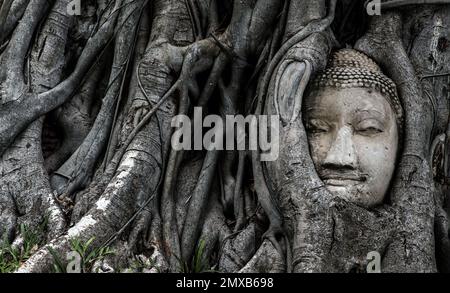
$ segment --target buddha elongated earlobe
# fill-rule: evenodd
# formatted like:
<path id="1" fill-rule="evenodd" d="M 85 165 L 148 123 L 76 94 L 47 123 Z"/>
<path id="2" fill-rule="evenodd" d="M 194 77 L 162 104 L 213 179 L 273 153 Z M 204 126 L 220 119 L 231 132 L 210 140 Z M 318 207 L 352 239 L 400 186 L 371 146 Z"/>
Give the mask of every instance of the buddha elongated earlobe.
<path id="1" fill-rule="evenodd" d="M 312 69 L 311 63 L 305 59 L 301 61 L 290 60 L 282 64 L 281 73 L 276 80 L 275 91 L 275 105 L 277 112 L 285 123 L 294 121 L 299 117 L 304 93 L 311 77 Z"/>

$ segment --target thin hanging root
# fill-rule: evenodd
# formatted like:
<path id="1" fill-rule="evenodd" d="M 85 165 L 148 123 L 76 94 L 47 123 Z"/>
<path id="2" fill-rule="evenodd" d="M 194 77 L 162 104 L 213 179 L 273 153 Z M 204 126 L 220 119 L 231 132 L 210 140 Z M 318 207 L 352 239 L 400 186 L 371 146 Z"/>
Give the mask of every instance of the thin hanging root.
<path id="1" fill-rule="evenodd" d="M 202 107 L 206 106 L 218 84 L 218 82 L 227 64 L 228 60 L 228 56 L 223 52 L 221 52 L 214 62 L 212 69 L 207 80 L 205 88 L 203 90 L 198 102 L 198 107 Z"/>
<path id="2" fill-rule="evenodd" d="M 100 81 L 102 69 L 104 69 L 104 66 L 98 66 L 95 70 L 91 78 L 84 83 L 80 91 L 74 97 L 71 103 L 67 103 L 58 110 L 56 111 L 55 118 L 57 122 L 61 127 L 64 134 L 64 139 L 59 149 L 58 149 L 45 160 L 45 167 L 48 173 L 51 174 L 60 168 L 80 146 L 88 134 L 92 126 L 94 117 L 88 113 L 90 111 L 95 98 L 96 87 Z M 82 115 L 77 115 L 78 113 L 82 113 Z"/>
<path id="3" fill-rule="evenodd" d="M 427 5 L 446 4 L 450 4 L 450 0 L 392 0 L 390 1 L 381 3 L 381 10 L 386 10 L 405 6 L 412 5 Z M 367 7 L 367 2 L 366 5 Z"/>
<path id="4" fill-rule="evenodd" d="M 183 82 L 183 81 L 180 77 L 172 86 L 166 93 L 144 117 L 139 123 L 133 130 L 128 137 L 120 151 L 121 153 L 120 158 L 121 156 L 122 158 L 125 153 L 127 148 L 136 136 L 146 124 L 150 121 L 152 117 L 166 100 L 178 89 Z"/>
<path id="5" fill-rule="evenodd" d="M 207 211 L 205 214 L 205 218 L 204 222 L 199 238 L 199 244 L 204 241 L 204 248 L 203 255 L 197 255 L 197 257 L 201 257 L 203 263 L 210 264 L 211 257 L 214 252 L 216 247 L 220 244 L 220 240 L 223 235 L 228 235 L 229 233 L 228 227 L 225 224 L 225 219 L 223 213 L 223 209 L 218 197 L 219 195 L 216 190 L 212 190 L 210 199 L 208 202 Z M 207 268 L 209 271 L 210 267 Z"/>
<path id="6" fill-rule="evenodd" d="M 134 129 L 130 134 L 125 142 L 121 152 L 122 153 L 121 158 L 127 147 L 132 141 L 136 135 L 142 128 L 144 126 L 149 122 L 152 117 L 166 100 L 177 90 L 182 90 L 182 86 L 189 80 L 190 73 L 187 67 L 193 65 L 194 61 L 194 56 L 186 57 L 186 59 L 184 62 L 180 77 L 177 80 L 166 93 L 153 107 L 144 117 L 140 122 Z M 144 90 L 144 94 L 148 100 L 148 98 Z M 198 58 L 199 60 L 202 58 Z"/>
<path id="7" fill-rule="evenodd" d="M 34 32 L 41 22 L 44 17 L 49 4 L 46 0 L 31 0 L 25 11 L 24 17 L 18 25 L 11 38 L 9 47 L 6 52 L 5 65 L 8 70 L 6 82 L 15 86 L 16 87 L 13 92 L 8 94 L 13 96 L 18 95 L 25 85 L 23 70 L 25 66 L 27 59 L 26 57 L 29 52 L 30 44 L 32 44 L 34 40 Z M 0 23 L 4 20 L 0 19 Z M 4 38 L 1 34 L 0 38 Z M 3 29 L 0 24 L 0 29 Z"/>
<path id="8" fill-rule="evenodd" d="M 213 177 L 216 172 L 216 166 L 219 160 L 220 152 L 216 150 L 212 150 L 207 153 L 200 173 L 199 178 L 192 196 L 190 200 L 190 206 L 183 226 L 182 241 L 182 258 L 186 263 L 192 257 L 198 237 L 199 231 L 198 227 L 200 224 L 202 212 L 206 206 L 212 183 L 214 179 Z M 225 52 L 220 52 L 214 63 L 212 70 L 205 88 L 202 93 L 199 103 L 205 106 L 218 84 L 220 86 L 221 98 L 226 108 L 227 114 L 236 114 L 235 100 L 239 91 L 239 86 L 234 86 L 229 92 L 220 82 L 220 77 L 229 59 Z M 238 79 L 243 74 L 242 70 L 236 72 L 236 67 L 232 74 L 234 79 Z M 216 135 L 218 140 L 223 140 L 223 134 Z"/>
<path id="9" fill-rule="evenodd" d="M 184 262 L 188 262 L 193 253 L 197 239 L 197 234 L 200 232 L 198 228 L 202 212 L 207 201 L 207 196 L 209 195 L 210 189 L 216 169 L 215 167 L 217 163 L 219 155 L 219 151 L 208 152 L 203 164 L 196 187 L 191 198 L 189 198 L 187 204 L 190 202 L 190 207 L 187 214 L 182 228 L 181 257 Z M 211 73 L 199 99 L 199 105 L 202 106 L 206 105 L 217 85 L 217 81 L 222 73 L 226 65 L 227 57 L 225 54 L 221 53 L 215 61 Z M 182 97 L 187 96 L 187 91 L 183 90 Z M 175 178 L 172 178 L 171 185 L 175 183 Z M 169 190 L 173 190 L 172 186 Z"/>
<path id="10" fill-rule="evenodd" d="M 110 149 L 112 140 L 112 136 L 116 127 L 117 119 L 121 102 L 123 96 L 123 92 L 127 75 L 128 69 L 131 62 L 131 59 L 134 54 L 139 35 L 139 29 L 141 25 L 144 10 L 149 0 L 145 0 L 142 5 L 140 9 L 139 18 L 137 22 L 135 22 L 135 29 L 133 42 L 128 54 L 125 65 L 125 69 L 122 74 L 123 74 L 119 90 L 117 94 L 118 98 L 116 103 L 116 107 L 113 119 L 106 150 L 106 154 L 110 153 Z M 104 163 L 103 169 L 105 172 L 108 159 L 107 154 Z M 123 66 L 122 64 L 121 71 L 122 71 Z"/>
<path id="11" fill-rule="evenodd" d="M 244 174 L 245 161 L 246 155 L 246 151 L 239 151 L 238 164 L 238 168 L 236 178 L 236 183 L 234 193 L 234 202 L 235 202 L 234 206 L 237 213 L 236 226 L 235 224 L 234 233 L 240 230 L 244 227 L 246 223 L 245 204 L 244 197 L 244 193 L 242 190 L 242 186 Z"/>
<path id="12" fill-rule="evenodd" d="M 150 120 L 162 104 L 170 97 L 171 97 L 176 90 L 180 90 L 182 95 L 182 111 L 187 113 L 188 104 L 189 102 L 188 91 L 188 87 L 186 84 L 186 82 L 191 75 L 191 70 L 195 65 L 195 54 L 188 54 L 184 61 L 180 76 L 177 80 L 161 99 L 154 106 L 144 117 L 139 123 L 133 130 L 124 143 L 118 154 L 119 162 L 129 146 L 135 137 L 141 130 Z M 171 251 L 171 259 L 170 263 L 173 267 L 177 261 L 175 258 L 180 254 L 175 251 Z M 179 158 L 176 154 L 172 159 L 170 164 L 175 164 L 175 170 L 178 163 L 179 165 Z M 177 236 L 172 238 L 171 242 L 176 241 Z M 175 248 L 175 250 L 177 246 L 175 242 L 175 246 L 171 245 L 172 250 Z M 171 232 L 174 232 L 172 224 L 171 226 Z M 208 51 L 207 55 L 208 54 L 215 51 Z M 175 217 L 169 217 L 174 221 Z M 201 64 L 201 66 L 205 64 Z M 169 204 L 170 207 L 170 201 Z"/>
<path id="13" fill-rule="evenodd" d="M 163 234 L 168 235 L 168 243 L 172 251 L 170 253 L 170 263 L 172 267 L 179 261 L 175 258 L 180 255 L 180 247 L 178 237 L 177 235 L 171 235 L 178 230 L 173 228 L 177 226 L 176 225 L 175 210 L 174 212 L 175 205 L 173 201 L 172 195 L 176 179 L 176 172 L 180 163 L 183 154 L 179 152 L 171 152 L 170 158 L 168 163 L 167 174 L 171 174 L 165 178 L 170 180 L 164 184 L 163 199 L 163 204 L 168 204 L 169 222 L 164 221 L 163 228 Z M 190 74 L 188 66 L 192 66 L 194 61 L 194 55 L 186 58 L 184 62 L 180 77 L 178 79 L 167 92 L 149 112 L 144 117 L 139 123 L 128 137 L 120 151 L 119 158 L 122 158 L 128 146 L 133 140 L 136 135 L 150 120 L 159 108 L 176 90 L 180 90 L 182 98 L 181 99 L 180 113 L 188 114 L 189 105 L 188 88 L 185 81 L 187 81 Z M 203 93 L 203 96 L 211 96 L 214 89 L 213 87 L 212 89 Z"/>
<path id="14" fill-rule="evenodd" d="M 163 174 L 162 170 L 163 170 L 162 166 L 164 166 L 164 156 L 162 156 L 163 162 L 160 167 L 161 171 L 159 175 L 158 181 L 155 187 L 147 199 L 142 205 L 129 219 L 119 230 L 106 241 L 102 245 L 101 247 L 106 247 L 113 243 L 128 227 L 128 226 L 134 222 L 141 213 L 145 210 L 149 210 L 147 206 L 153 201 L 155 206 L 156 204 L 154 200 L 157 195 L 157 193 L 163 181 Z M 112 160 L 112 165 L 113 165 L 112 169 L 116 169 L 117 165 L 120 163 L 120 159 L 114 158 Z M 159 221 L 158 213 L 154 214 L 150 216 Z M 104 173 L 112 175 L 114 173 L 109 169 Z M 156 209 L 154 207 L 152 211 Z M 102 176 L 107 176 L 106 174 Z M 162 155 L 162 150 L 161 153 Z M 160 243 L 162 242 L 157 242 Z"/>
<path id="15" fill-rule="evenodd" d="M 178 235 L 178 230 L 176 218 L 176 207 L 173 194 L 177 177 L 176 176 L 179 169 L 182 154 L 181 152 L 172 150 L 168 159 L 166 172 L 161 199 L 162 218 L 163 234 L 164 243 L 166 243 L 165 252 L 166 256 L 168 256 L 171 267 L 176 267 L 178 260 L 175 258 L 181 255 L 180 241 Z"/>
<path id="16" fill-rule="evenodd" d="M 138 30 L 134 29 L 134 37 L 119 29 L 120 33 L 114 38 L 119 45 L 115 50 L 115 54 L 113 68 L 113 77 L 110 81 L 108 86 L 102 107 L 92 128 L 84 141 L 73 156 L 68 161 L 75 161 L 74 168 L 68 171 L 64 164 L 62 170 L 65 175 L 72 177 L 65 188 L 65 197 L 71 197 L 79 190 L 87 186 L 94 172 L 95 164 L 100 156 L 108 139 L 108 130 L 115 126 L 113 124 L 116 117 L 112 115 L 114 104 L 119 105 L 122 93 L 132 54 L 137 40 Z M 129 21 L 133 22 L 135 28 L 140 21 L 144 10 L 146 1 L 142 1 L 140 7 L 139 18 L 136 20 L 130 17 L 137 14 L 139 6 L 130 7 L 131 13 L 125 14 L 129 11 L 124 11 L 124 20 L 121 24 L 121 28 Z M 131 43 L 121 42 L 122 38 L 126 40 L 132 38 Z M 122 50 L 124 46 L 127 50 Z M 126 56 L 122 52 L 127 52 Z M 122 17 L 121 13 L 118 17 Z M 58 189 L 63 189 L 59 186 Z M 114 68 L 120 68 L 119 70 Z"/>
<path id="17" fill-rule="evenodd" d="M 293 271 L 293 260 L 291 244 L 288 237 L 285 234 L 284 238 L 283 238 L 286 250 L 286 263 L 287 273 L 292 273 Z"/>
<path id="18" fill-rule="evenodd" d="M 134 221 L 141 212 L 145 210 L 148 211 L 148 210 L 147 206 L 155 199 L 156 193 L 156 192 L 159 188 L 161 181 L 160 179 L 159 182 L 155 189 L 149 197 L 144 203 L 130 218 L 119 230 L 101 245 L 102 248 L 110 246 L 123 232 L 127 229 L 130 224 L 134 222 Z M 159 177 L 162 178 L 162 176 Z"/>
<path id="19" fill-rule="evenodd" d="M 237 210 L 235 208 L 235 195 L 236 183 L 235 176 L 232 169 L 235 161 L 236 153 L 233 151 L 224 151 L 223 158 L 219 167 L 220 173 L 221 178 L 222 176 L 222 185 L 223 189 L 222 198 L 222 202 L 224 206 L 224 210 L 228 210 L 232 211 L 236 214 Z"/>
<path id="20" fill-rule="evenodd" d="M 259 150 L 252 152 L 252 160 L 254 183 L 254 187 L 258 195 L 258 199 L 261 205 L 269 219 L 270 223 L 270 227 L 266 234 L 274 239 L 275 234 L 280 233 L 280 231 L 283 235 L 282 222 L 282 218 L 276 202 L 275 195 L 271 194 L 267 184 L 263 170 L 262 162 L 260 160 L 260 154 Z M 262 104 L 258 104 L 257 113 L 260 113 Z"/>
<path id="21" fill-rule="evenodd" d="M 0 44 L 2 43 L 5 38 L 5 35 L 3 34 L 4 30 L 4 27 L 6 23 L 7 17 L 9 13 L 13 0 L 5 0 L 0 6 Z"/>
<path id="22" fill-rule="evenodd" d="M 202 36 L 202 28 L 200 16 L 198 15 L 198 11 L 195 6 L 195 4 L 191 1 L 193 0 L 185 0 L 186 4 L 186 6 L 188 9 L 189 14 L 194 32 L 195 37 L 196 35 L 196 40 L 200 39 Z"/>
<path id="23" fill-rule="evenodd" d="M 6 48 L 7 43 L 7 37 L 11 35 L 14 30 L 17 26 L 19 21 L 22 17 L 29 3 L 29 0 L 14 0 L 7 14 L 5 19 L 0 19 L 0 26 L 3 25 L 2 31 L 0 31 L 0 48 L 3 44 Z M 6 0 L 2 3 L 6 4 Z"/>
<path id="24" fill-rule="evenodd" d="M 191 76 L 190 68 L 195 65 L 194 59 L 201 60 L 200 56 L 190 55 L 188 54 L 183 63 L 180 76 L 177 80 L 166 93 L 153 107 L 143 118 L 130 134 L 127 139 L 124 143 L 124 146 L 121 151 L 122 153 L 120 157 L 122 157 L 127 147 L 132 141 L 136 135 L 150 120 L 152 117 L 166 100 L 173 95 L 176 90 L 181 90 L 183 94 L 183 87 L 186 83 L 186 82 L 190 81 L 189 77 Z M 211 96 L 213 91 L 214 91 L 214 87 L 210 86 L 212 87 L 208 87 L 209 90 L 202 92 L 202 100 L 207 101 L 207 98 Z M 213 51 L 207 53 L 209 54 L 215 54 L 214 48 Z M 143 92 L 147 99 L 149 99 L 144 90 Z M 195 50 L 197 51 L 201 49 Z"/>
<path id="25" fill-rule="evenodd" d="M 284 253 L 280 246 L 277 242 L 276 237 L 278 235 L 285 235 L 282 218 L 276 202 L 275 195 L 270 192 L 262 169 L 262 165 L 259 159 L 259 152 L 255 151 L 252 156 L 253 160 L 253 174 L 255 182 L 254 184 L 258 197 L 260 203 L 265 212 L 269 219 L 270 223 L 269 229 L 266 232 L 263 237 L 269 239 L 273 244 L 279 251 L 282 256 Z"/>
<path id="26" fill-rule="evenodd" d="M 94 37 L 88 40 L 74 70 L 70 76 L 55 87 L 48 91 L 40 94 L 25 92 L 21 93 L 21 102 L 15 102 L 8 104 L 0 109 L 0 156 L 11 145 L 19 133 L 22 131 L 33 121 L 58 107 L 68 100 L 81 83 L 89 71 L 96 63 L 95 61 L 99 59 L 99 54 L 111 40 L 115 34 L 114 27 L 116 18 L 112 18 L 106 25 L 102 27 Z"/>
<path id="27" fill-rule="evenodd" d="M 278 209 L 275 199 L 275 195 L 271 193 L 266 182 L 262 164 L 259 157 L 259 151 L 255 151 L 252 156 L 253 174 L 255 181 L 255 188 L 257 192 L 260 203 L 268 217 L 270 222 L 269 228 L 262 238 L 269 240 L 279 252 L 281 255 L 285 255 L 288 260 L 291 252 L 285 253 L 277 240 L 277 235 L 282 235 L 285 240 L 286 234 L 283 228 L 283 223 L 280 211 Z M 257 117 L 262 114 L 267 93 L 272 76 L 275 70 L 284 57 L 291 48 L 315 32 L 321 32 L 328 28 L 334 19 L 334 16 L 337 0 L 332 0 L 329 9 L 329 15 L 325 18 L 321 20 L 311 22 L 287 41 L 283 45 L 271 61 L 264 77 L 263 77 L 258 96 L 259 99 L 256 110 Z M 288 269 L 291 269 L 290 264 Z"/>
<path id="28" fill-rule="evenodd" d="M 120 154 L 119 158 L 122 158 L 128 147 L 135 137 L 146 124 L 150 121 L 153 116 L 161 106 L 175 91 L 179 89 L 188 81 L 190 81 L 189 77 L 191 76 L 190 68 L 194 68 L 196 60 L 203 60 L 197 56 L 196 57 L 197 52 L 202 50 L 198 47 L 193 47 L 192 45 L 193 50 L 192 54 L 188 54 L 184 61 L 180 76 L 178 79 L 166 93 L 154 106 L 144 117 L 133 130 L 127 138 L 122 148 L 119 150 Z M 214 55 L 215 53 L 214 47 L 211 51 L 209 50 L 204 54 L 206 55 L 210 54 Z M 143 92 L 147 99 L 149 99 L 144 90 Z M 202 48 L 203 50 L 207 50 L 207 48 Z M 143 4 L 147 3 L 147 1 Z"/>
<path id="29" fill-rule="evenodd" d="M 216 174 L 216 167 L 220 152 L 216 150 L 208 152 L 205 159 L 195 188 L 191 199 L 183 229 L 181 240 L 182 246 L 181 245 L 182 253 L 182 259 L 187 262 L 193 254 L 199 232 L 199 224 L 204 210 L 207 204 L 207 200 L 210 193 L 212 183 L 214 179 L 214 174 Z"/>
<path id="30" fill-rule="evenodd" d="M 164 240 L 166 242 L 172 251 L 166 251 L 166 255 L 168 255 L 170 265 L 174 268 L 179 262 L 177 258 L 181 255 L 181 250 L 176 217 L 176 204 L 174 198 L 174 192 L 183 155 L 183 151 L 177 151 L 172 149 L 170 152 L 165 174 L 166 172 L 161 198 L 163 229 L 163 238 L 169 238 Z M 183 86 L 181 96 L 179 114 L 182 115 L 186 115 L 189 111 L 189 99 L 187 86 Z"/>
<path id="31" fill-rule="evenodd" d="M 175 175 L 164 177 L 169 181 L 164 184 L 163 198 L 162 201 L 170 207 L 168 209 L 169 215 L 172 211 L 173 213 L 167 217 L 170 219 L 169 223 L 169 228 L 167 233 L 164 233 L 164 235 L 172 235 L 169 246 L 176 251 L 169 252 L 173 256 L 180 255 L 176 248 L 179 247 L 177 237 L 171 234 L 178 230 L 172 228 L 176 225 L 175 214 L 173 210 L 175 207 L 171 196 L 176 181 L 176 172 L 179 168 L 182 156 L 182 152 L 171 152 L 167 168 L 167 174 L 175 174 Z M 128 147 L 139 132 L 150 120 L 162 104 L 177 90 L 181 89 L 182 94 L 180 110 L 180 114 L 187 114 L 189 107 L 189 100 L 187 87 L 184 82 L 184 78 L 181 76 L 151 110 L 143 118 L 128 137 L 119 152 L 117 161 L 120 161 Z M 150 202 L 153 196 L 146 201 L 146 202 L 140 210 L 138 210 L 122 229 L 115 235 L 109 239 L 106 243 L 111 243 L 137 216 L 144 207 Z M 176 264 L 176 259 L 172 258 L 170 262 L 172 266 Z M 158 188 L 163 178 L 162 175 L 159 180 Z"/>
<path id="32" fill-rule="evenodd" d="M 129 90 L 128 93 L 128 97 L 134 97 L 138 94 L 138 85 L 144 94 L 145 93 L 140 82 L 139 69 L 148 41 L 150 23 L 149 22 L 149 14 L 144 13 L 141 18 L 137 32 L 137 38 L 135 46 L 134 59 L 132 67 L 137 71 L 131 74 L 130 81 L 128 85 Z M 118 122 L 114 123 L 120 126 L 112 128 L 112 139 L 110 142 L 109 150 L 105 154 L 103 170 L 105 170 L 113 158 L 122 136 L 122 128 L 126 120 L 125 115 L 130 109 L 126 106 L 118 117 Z M 142 111 L 136 113 L 133 123 L 133 127 L 137 126 L 142 117 L 147 113 L 147 109 L 143 108 L 137 108 Z M 148 101 L 148 105 L 151 105 L 150 101 Z M 128 106 L 131 107 L 132 103 Z"/>

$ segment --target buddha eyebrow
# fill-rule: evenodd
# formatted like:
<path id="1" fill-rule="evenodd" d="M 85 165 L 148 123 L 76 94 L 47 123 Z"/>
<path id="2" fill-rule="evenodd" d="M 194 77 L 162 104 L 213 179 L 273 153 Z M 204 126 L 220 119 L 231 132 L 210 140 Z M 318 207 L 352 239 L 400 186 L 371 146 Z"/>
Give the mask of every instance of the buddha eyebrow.
<path id="1" fill-rule="evenodd" d="M 380 116 L 384 118 L 385 116 L 385 114 L 384 113 L 374 109 L 365 109 L 361 110 L 359 109 L 355 111 L 358 114 L 362 113 L 364 114 L 368 113 L 366 114 L 376 114 L 376 116 Z"/>
<path id="2" fill-rule="evenodd" d="M 322 112 L 328 110 L 324 107 L 316 106 L 306 106 L 304 109 L 305 114 L 308 114 L 312 112 L 318 112 L 316 111 Z"/>

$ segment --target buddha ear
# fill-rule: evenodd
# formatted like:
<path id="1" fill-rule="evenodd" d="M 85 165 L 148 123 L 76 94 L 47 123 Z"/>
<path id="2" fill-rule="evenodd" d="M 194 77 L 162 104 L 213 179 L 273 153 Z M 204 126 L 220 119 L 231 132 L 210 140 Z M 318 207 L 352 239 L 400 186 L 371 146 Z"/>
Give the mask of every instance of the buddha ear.
<path id="1" fill-rule="evenodd" d="M 300 61 L 294 60 L 289 60 L 281 64 L 279 72 L 276 78 L 275 87 L 275 95 L 274 99 L 276 111 L 280 116 L 283 122 L 286 123 L 294 122 L 300 115 L 303 97 L 303 95 L 310 79 L 312 70 L 311 63 L 305 59 Z"/>

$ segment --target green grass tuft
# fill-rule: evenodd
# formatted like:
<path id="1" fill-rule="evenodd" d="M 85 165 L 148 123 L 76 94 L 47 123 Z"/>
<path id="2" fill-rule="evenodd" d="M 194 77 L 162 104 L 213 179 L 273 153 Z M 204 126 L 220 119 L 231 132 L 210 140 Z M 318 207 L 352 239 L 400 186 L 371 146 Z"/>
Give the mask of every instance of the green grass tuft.
<path id="1" fill-rule="evenodd" d="M 91 272 L 96 261 L 104 260 L 107 256 L 112 255 L 115 253 L 110 247 L 91 248 L 92 244 L 95 239 L 95 236 L 87 241 L 83 242 L 78 239 L 71 239 L 70 244 L 72 251 L 78 253 L 81 258 L 80 268 L 82 273 L 87 273 Z M 67 269 L 68 262 L 65 257 L 61 257 L 56 251 L 49 247 L 49 251 L 52 255 L 54 259 L 54 272 L 59 273 L 67 273 L 66 267 Z"/>
<path id="2" fill-rule="evenodd" d="M 39 247 L 43 244 L 43 238 L 42 236 L 47 228 L 48 222 L 48 217 L 44 217 L 44 221 L 40 224 L 36 230 L 34 231 L 24 224 L 21 224 L 19 228 L 19 233 L 23 240 L 23 244 L 19 247 L 15 247 L 10 243 L 5 235 L 0 245 L 0 273 L 11 273 L 18 269 L 22 264 L 30 258 L 33 253 L 37 251 Z"/>

